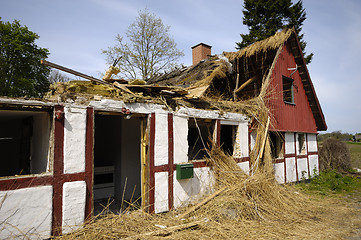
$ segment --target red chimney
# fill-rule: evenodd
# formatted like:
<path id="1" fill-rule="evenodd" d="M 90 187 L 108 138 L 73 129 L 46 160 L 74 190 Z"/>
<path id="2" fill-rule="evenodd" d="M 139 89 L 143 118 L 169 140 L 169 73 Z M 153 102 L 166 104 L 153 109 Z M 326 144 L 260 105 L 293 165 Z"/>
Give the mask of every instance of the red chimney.
<path id="1" fill-rule="evenodd" d="M 212 46 L 202 43 L 200 43 L 192 47 L 192 55 L 193 65 L 195 65 L 199 63 L 201 61 L 210 57 L 211 53 L 211 50 Z"/>

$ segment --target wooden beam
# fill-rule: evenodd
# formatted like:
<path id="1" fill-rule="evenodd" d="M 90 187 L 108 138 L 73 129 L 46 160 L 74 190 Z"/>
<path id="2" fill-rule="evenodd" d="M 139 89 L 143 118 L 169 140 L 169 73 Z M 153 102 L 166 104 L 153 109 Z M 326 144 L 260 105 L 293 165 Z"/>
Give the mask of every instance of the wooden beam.
<path id="1" fill-rule="evenodd" d="M 249 79 L 245 82 L 237 89 L 235 90 L 235 94 L 239 92 L 247 86 L 256 79 L 254 78 L 256 77 L 253 77 Z"/>
<path id="2" fill-rule="evenodd" d="M 40 60 L 41 64 L 55 68 L 62 71 L 67 72 L 74 75 L 84 78 L 88 80 L 102 84 L 110 85 L 112 84 L 107 83 L 104 81 L 82 73 L 76 71 L 62 66 L 56 64 L 45 60 Z"/>

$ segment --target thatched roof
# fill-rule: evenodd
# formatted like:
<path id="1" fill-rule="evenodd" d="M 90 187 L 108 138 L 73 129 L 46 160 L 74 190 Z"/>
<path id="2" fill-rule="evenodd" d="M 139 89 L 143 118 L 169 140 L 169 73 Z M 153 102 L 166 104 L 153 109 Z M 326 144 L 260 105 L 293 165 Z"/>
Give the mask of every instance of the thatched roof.
<path id="1" fill-rule="evenodd" d="M 255 43 L 236 52 L 226 52 L 221 55 L 213 56 L 208 59 L 201 62 L 194 66 L 177 70 L 173 72 L 152 79 L 147 83 L 163 86 L 178 86 L 183 87 L 191 93 L 187 96 L 193 97 L 210 96 L 214 95 L 221 96 L 226 100 L 246 100 L 257 96 L 260 92 L 262 87 L 262 83 L 270 71 L 273 71 L 272 67 L 277 59 L 277 51 L 285 45 L 286 41 L 290 43 L 298 68 L 307 97 L 319 131 L 326 130 L 327 128 L 326 122 L 304 60 L 296 32 L 292 29 L 286 29 L 264 40 Z M 236 89 L 251 79 L 252 83 L 247 85 L 239 92 L 235 91 Z"/>

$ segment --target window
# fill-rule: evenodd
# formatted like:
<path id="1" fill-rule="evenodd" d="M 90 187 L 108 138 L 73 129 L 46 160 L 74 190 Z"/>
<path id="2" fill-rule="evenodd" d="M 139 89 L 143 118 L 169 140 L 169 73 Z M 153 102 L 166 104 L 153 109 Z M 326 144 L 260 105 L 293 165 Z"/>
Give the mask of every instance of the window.
<path id="1" fill-rule="evenodd" d="M 35 174 L 45 172 L 48 170 L 49 149 L 51 122 L 50 114 L 48 112 L 44 112 L 8 110 L 0 110 L 0 148 L 1 156 L 0 161 L 1 165 L 0 172 L 0 177 L 18 175 Z"/>
<path id="2" fill-rule="evenodd" d="M 298 133 L 297 142 L 298 140 L 298 155 L 305 155 L 306 153 L 306 147 L 305 134 L 301 133 Z"/>
<path id="3" fill-rule="evenodd" d="M 285 103 L 291 104 L 295 104 L 294 100 L 293 79 L 283 76 L 283 99 Z"/>
<path id="4" fill-rule="evenodd" d="M 223 151 L 228 155 L 233 156 L 234 150 L 234 146 L 236 134 L 236 131 L 238 126 L 234 125 L 223 125 L 222 123 L 221 127 L 220 136 L 220 144 Z"/>
<path id="5" fill-rule="evenodd" d="M 213 140 L 214 125 L 215 125 L 214 121 L 206 119 L 189 119 L 188 124 L 188 160 L 199 160 L 208 157 L 207 150 L 211 148 Z"/>
<path id="6" fill-rule="evenodd" d="M 284 156 L 284 139 L 282 134 L 280 133 L 274 132 L 270 132 L 269 134 L 271 149 L 272 158 L 275 159 L 283 158 Z"/>

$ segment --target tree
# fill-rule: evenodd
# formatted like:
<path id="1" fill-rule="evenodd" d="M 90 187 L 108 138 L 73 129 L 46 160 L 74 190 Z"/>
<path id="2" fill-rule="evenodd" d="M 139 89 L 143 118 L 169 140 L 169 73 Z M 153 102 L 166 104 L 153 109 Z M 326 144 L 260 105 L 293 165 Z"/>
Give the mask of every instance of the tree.
<path id="1" fill-rule="evenodd" d="M 14 20 L 13 23 L 7 22 L 3 22 L 0 17 L 0 95 L 4 96 L 19 97 L 17 96 L 40 97 L 49 90 L 49 79 L 48 81 L 49 68 L 41 65 L 40 60 L 47 58 L 49 53 L 47 49 L 38 47 L 34 41 L 40 37 L 37 34 L 31 31 L 25 26 L 20 25 L 19 21 Z"/>
<path id="2" fill-rule="evenodd" d="M 242 38 L 242 42 L 237 42 L 237 49 L 240 49 L 249 45 L 257 41 L 263 40 L 275 34 L 276 32 L 285 28 L 294 28 L 298 36 L 305 60 L 307 64 L 311 62 L 314 53 L 312 53 L 306 56 L 305 47 L 306 49 L 306 43 L 303 39 L 304 34 L 301 33 L 303 23 L 306 18 L 306 13 L 301 0 L 294 4 L 292 4 L 291 0 L 244 0 L 243 20 L 243 24 L 247 25 L 249 30 L 249 34 L 240 34 Z"/>
<path id="3" fill-rule="evenodd" d="M 135 79 L 139 78 L 146 80 L 164 71 L 168 71 L 176 66 L 176 61 L 185 54 L 176 48 L 176 44 L 169 34 L 170 26 L 164 25 L 161 19 L 152 14 L 146 9 L 144 11 L 140 11 L 134 22 L 129 26 L 126 32 L 127 42 L 119 35 L 116 36 L 117 45 L 113 47 L 109 47 L 108 50 L 103 50 L 103 52 L 107 57 L 107 63 L 112 64 L 117 58 L 121 57 L 117 65 L 120 70 L 120 75 L 126 79 Z"/>
<path id="4" fill-rule="evenodd" d="M 71 80 L 71 78 L 66 75 L 63 74 L 59 71 L 55 69 L 52 69 L 49 75 L 48 79 L 50 83 L 67 82 Z"/>

